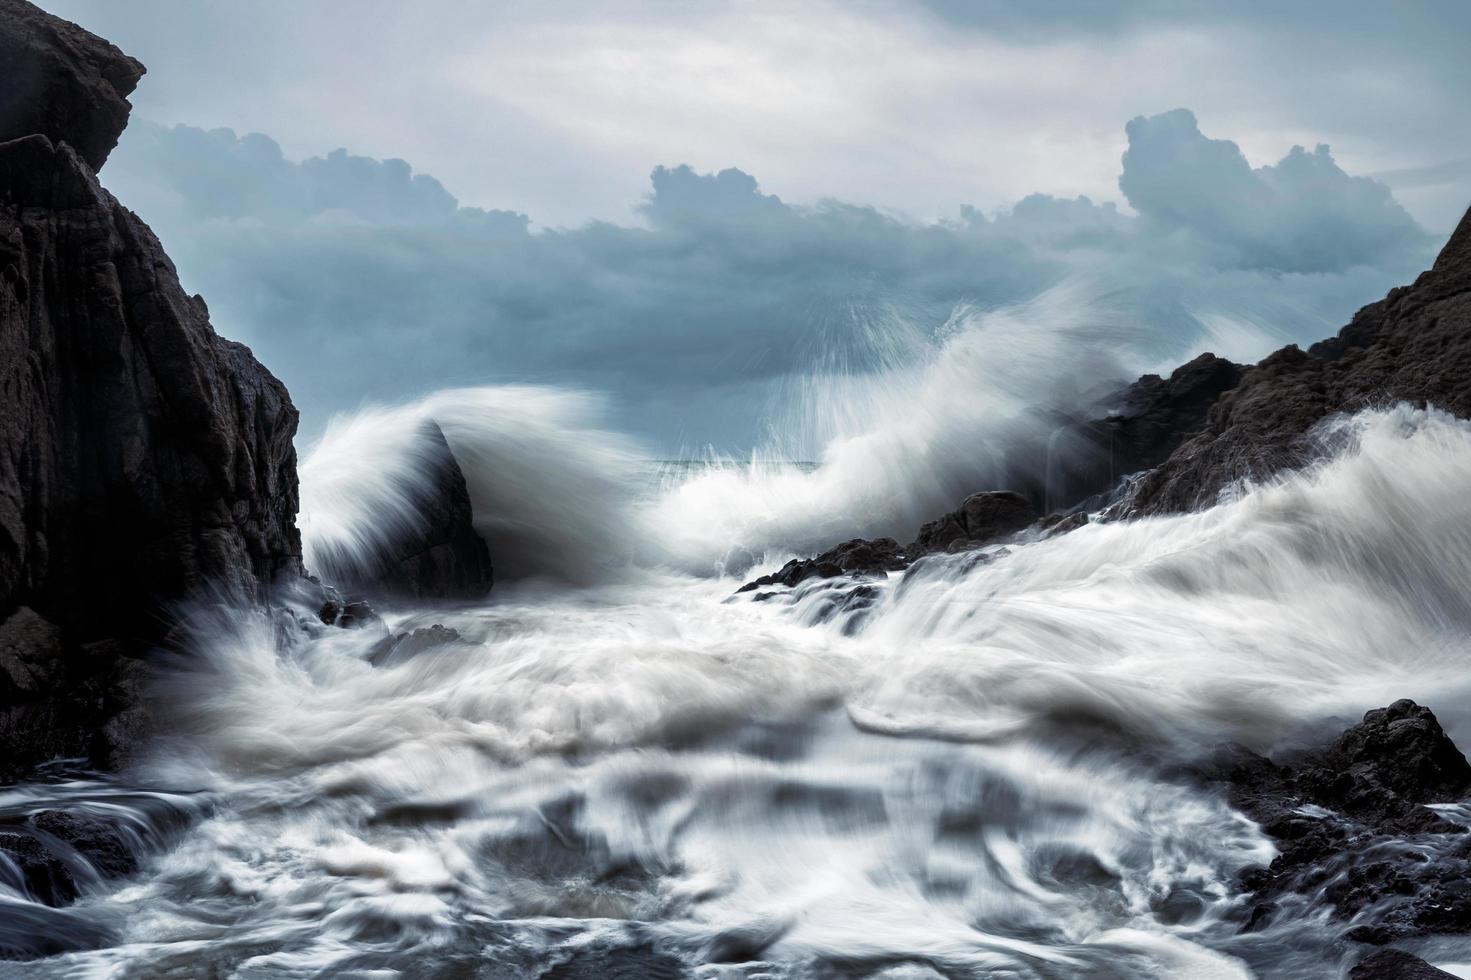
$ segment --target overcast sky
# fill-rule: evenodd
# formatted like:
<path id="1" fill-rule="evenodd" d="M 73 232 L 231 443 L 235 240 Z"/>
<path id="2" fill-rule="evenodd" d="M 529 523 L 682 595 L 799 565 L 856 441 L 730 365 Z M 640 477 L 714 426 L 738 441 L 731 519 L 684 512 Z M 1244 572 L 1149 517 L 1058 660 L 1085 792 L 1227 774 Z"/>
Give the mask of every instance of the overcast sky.
<path id="1" fill-rule="evenodd" d="M 401 157 L 441 179 L 465 204 L 521 211 L 540 224 L 572 225 L 593 217 L 627 220 L 653 165 L 686 163 L 701 171 L 737 167 L 759 176 L 765 189 L 797 204 L 830 196 L 933 217 L 952 215 L 959 201 L 989 210 L 1035 191 L 1113 199 L 1125 121 L 1185 105 L 1238 143 L 1254 164 L 1274 162 L 1294 144 L 1328 143 L 1349 172 L 1389 175 L 1401 201 L 1430 230 L 1450 229 L 1471 188 L 1470 5 L 1459 0 L 1294 2 L 1187 0 L 1095 3 L 1090 0 L 966 0 L 822 2 L 678 0 L 609 3 L 458 0 L 252 0 L 248 3 L 186 3 L 179 0 L 50 0 L 49 8 L 111 38 L 151 69 L 134 100 L 141 118 L 266 133 L 297 159 L 341 148 L 376 157 Z"/>
<path id="2" fill-rule="evenodd" d="M 1460 2 L 1333 3 L 1035 0 L 1028 2 L 507 2 L 49 0 L 45 6 L 111 39 L 150 68 L 134 98 L 134 123 L 102 177 L 160 231 L 190 288 L 204 291 L 221 332 L 247 341 L 288 382 L 312 432 L 335 410 L 455 383 L 537 380 L 609 391 L 625 424 L 666 451 L 708 441 L 734 449 L 758 439 L 779 393 L 818 364 L 871 362 L 875 320 L 896 316 L 922 335 L 942 328 L 959 308 L 1020 302 L 1062 281 L 1084 281 L 1173 341 L 1129 347 L 1126 367 L 1212 344 L 1240 357 L 1331 332 L 1358 306 L 1420 268 L 1471 200 L 1471 5 Z"/>

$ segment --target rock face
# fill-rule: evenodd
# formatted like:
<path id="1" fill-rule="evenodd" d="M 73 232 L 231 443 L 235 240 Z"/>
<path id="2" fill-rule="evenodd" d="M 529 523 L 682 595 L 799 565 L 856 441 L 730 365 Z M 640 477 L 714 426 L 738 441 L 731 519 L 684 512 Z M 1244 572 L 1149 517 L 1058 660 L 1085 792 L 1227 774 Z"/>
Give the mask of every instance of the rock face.
<path id="1" fill-rule="evenodd" d="M 206 588 L 255 597 L 279 575 L 300 573 L 294 434 L 298 416 L 284 387 L 242 346 L 215 335 L 203 299 L 185 294 L 169 259 L 148 227 L 100 186 L 95 175 L 127 120 L 127 95 L 143 68 L 100 39 L 17 0 L 0 0 L 0 62 L 6 77 L 0 148 L 0 676 L 0 776 L 54 755 L 90 755 L 101 765 L 115 759 L 127 732 L 114 723 L 137 691 L 133 657 L 163 637 L 171 625 L 171 603 Z"/>
<path id="2" fill-rule="evenodd" d="M 1235 746 L 1217 762 L 1217 777 L 1226 784 L 1232 804 L 1259 823 L 1275 841 L 1280 852 L 1269 867 L 1248 870 L 1241 881 L 1254 900 L 1247 929 L 1263 928 L 1280 915 L 1301 916 L 1307 904 L 1320 901 L 1346 926 L 1348 939 L 1375 944 L 1422 935 L 1471 932 L 1471 834 L 1423 804 L 1458 802 L 1471 797 L 1471 766 L 1444 732 L 1430 710 L 1406 699 L 1369 713 L 1327 748 L 1280 765 Z"/>
<path id="3" fill-rule="evenodd" d="M 1385 299 L 1363 308 L 1337 336 L 1302 351 L 1294 345 L 1281 349 L 1244 373 L 1240 382 L 1213 405 L 1201 431 L 1180 445 L 1162 464 L 1142 479 L 1133 496 L 1130 513 L 1149 514 L 1183 511 L 1213 504 L 1222 489 L 1243 478 L 1262 478 L 1311 460 L 1316 452 L 1307 434 L 1317 423 L 1334 414 L 1405 401 L 1420 405 L 1429 403 L 1463 417 L 1471 417 L 1471 229 L 1471 214 L 1469 210 L 1436 262 L 1410 286 L 1393 289 Z"/>
<path id="4" fill-rule="evenodd" d="M 1069 423 L 1069 452 L 1055 466 L 1053 494 L 1061 507 L 1072 507 L 1113 490 L 1124 477 L 1153 468 L 1168 458 L 1181 444 L 1203 428 L 1216 399 L 1239 384 L 1245 368 L 1207 352 L 1176 369 L 1168 378 L 1146 374 L 1109 399 L 1111 411 L 1106 416 L 1083 423 Z"/>
<path id="5" fill-rule="evenodd" d="M 0 143 L 38 133 L 71 146 L 93 171 L 99 170 L 125 127 L 131 106 L 126 99 L 144 73 L 145 67 L 107 42 L 70 23 L 49 15 L 23 0 L 0 0 L 0 75 L 6 82 L 0 89 Z"/>

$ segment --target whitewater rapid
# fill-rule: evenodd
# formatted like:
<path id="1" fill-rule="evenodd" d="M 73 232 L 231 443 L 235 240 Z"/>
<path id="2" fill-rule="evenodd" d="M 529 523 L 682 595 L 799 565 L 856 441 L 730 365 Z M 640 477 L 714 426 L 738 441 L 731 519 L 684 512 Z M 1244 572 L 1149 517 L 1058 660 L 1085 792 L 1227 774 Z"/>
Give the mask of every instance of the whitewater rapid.
<path id="1" fill-rule="evenodd" d="M 466 475 L 479 525 L 507 572 L 485 604 L 381 610 L 383 621 L 355 631 L 322 626 L 311 609 L 214 611 L 219 623 L 162 683 L 173 732 L 123 778 L 133 793 L 164 794 L 178 825 L 125 885 L 98 883 L 60 920 L 98 931 L 100 947 L 16 967 L 16 976 L 159 977 L 530 977 L 611 949 L 660 950 L 705 978 L 1218 978 L 1334 976 L 1349 953 L 1330 923 L 1298 918 L 1242 935 L 1238 871 L 1271 859 L 1270 841 L 1222 800 L 1181 780 L 1178 767 L 1227 740 L 1269 751 L 1318 737 L 1399 696 L 1426 702 L 1465 745 L 1471 602 L 1471 424 L 1406 406 L 1337 420 L 1323 431 L 1325 462 L 1265 486 L 1241 487 L 1202 514 L 1091 524 L 1062 537 L 989 548 L 989 559 L 942 557 L 877 583 L 867 608 L 844 610 L 826 579 L 762 601 L 733 593 L 746 569 L 862 531 L 899 531 L 975 463 L 915 453 L 916 439 L 876 434 L 878 471 L 863 473 L 842 445 L 805 468 L 759 460 L 662 471 L 602 428 L 587 396 L 532 389 L 476 389 L 340 421 L 303 465 L 303 526 L 308 558 L 371 547 L 370 525 L 415 471 L 403 448 L 424 417 L 439 422 Z M 108 785 L 78 779 L 17 790 L 36 798 L 101 799 Z M 418 650 L 394 649 L 390 637 L 440 624 L 457 638 Z M 657 957 L 622 976 L 672 976 Z M 833 526 L 833 512 L 861 518 L 847 533 Z"/>

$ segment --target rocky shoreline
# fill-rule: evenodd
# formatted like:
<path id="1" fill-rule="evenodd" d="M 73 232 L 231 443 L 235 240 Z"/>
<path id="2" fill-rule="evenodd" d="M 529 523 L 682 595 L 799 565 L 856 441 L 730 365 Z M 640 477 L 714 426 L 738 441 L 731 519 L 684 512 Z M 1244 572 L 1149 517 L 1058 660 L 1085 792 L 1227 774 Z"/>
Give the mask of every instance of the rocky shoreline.
<path id="1" fill-rule="evenodd" d="M 12 779 L 51 759 L 76 758 L 102 769 L 117 767 L 151 730 L 147 694 L 152 656 L 188 640 L 182 609 L 190 602 L 267 602 L 280 591 L 307 590 L 326 625 L 349 628 L 374 618 L 363 596 L 474 599 L 492 587 L 491 555 L 473 527 L 465 479 L 437 426 L 424 435 L 433 464 L 421 524 L 393 537 L 372 569 L 333 569 L 327 586 L 306 574 L 297 525 L 296 410 L 286 389 L 245 347 L 217 335 L 202 297 L 185 294 L 170 260 L 146 224 L 103 189 L 96 176 L 125 126 L 143 66 L 108 43 L 21 0 L 0 0 L 0 59 L 13 81 L 0 96 L 0 780 Z M 1247 368 L 1204 353 L 1164 378 L 1149 374 L 1104 400 L 1095 416 L 1056 419 L 1065 454 L 1053 473 L 1038 474 L 1033 460 L 1017 463 L 1015 485 L 981 490 L 919 529 L 913 541 L 853 539 L 758 577 L 738 590 L 759 602 L 813 580 L 850 580 L 840 599 L 851 610 L 874 600 L 866 581 L 904 573 L 922 559 L 1074 532 L 1089 522 L 1174 513 L 1212 505 L 1242 480 L 1264 480 L 1318 458 L 1314 427 L 1340 413 L 1405 401 L 1471 417 L 1471 216 L 1469 211 L 1429 272 L 1359 312 L 1337 336 L 1304 350 L 1290 346 Z M 1247 870 L 1239 885 L 1249 900 L 1242 931 L 1266 930 L 1282 916 L 1322 913 L 1365 948 L 1471 931 L 1471 811 L 1455 809 L 1471 795 L 1471 767 L 1428 708 L 1397 700 L 1316 750 L 1273 761 L 1233 746 L 1182 778 L 1224 796 L 1277 843 L 1271 866 Z M 193 819 L 189 807 L 159 804 L 158 821 L 140 829 L 108 817 L 106 806 L 39 804 L 0 811 L 0 876 L 44 907 L 64 907 L 94 881 L 131 875 L 142 852 L 165 845 L 168 828 Z M 678 976 L 678 963 L 651 951 L 639 961 L 555 964 L 544 977 Z M 1364 957 L 1353 978 L 1448 977 L 1403 950 L 1384 949 Z M 385 662 L 460 639 L 453 631 L 432 627 L 386 639 L 378 656 Z M 46 956 L 41 947 L 0 953 Z"/>

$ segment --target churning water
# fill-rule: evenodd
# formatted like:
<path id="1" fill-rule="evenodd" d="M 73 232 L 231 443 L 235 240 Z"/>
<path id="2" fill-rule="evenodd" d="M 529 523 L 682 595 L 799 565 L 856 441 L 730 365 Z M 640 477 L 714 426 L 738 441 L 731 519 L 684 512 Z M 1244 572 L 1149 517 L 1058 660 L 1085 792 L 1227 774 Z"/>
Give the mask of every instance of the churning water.
<path id="1" fill-rule="evenodd" d="M 60 777 L 0 796 L 0 809 L 53 798 L 135 815 L 144 870 L 121 883 L 92 881 L 78 904 L 60 912 L 23 903 L 0 881 L 11 932 L 52 933 L 100 947 L 2 967 L 19 977 L 619 977 L 786 978 L 1214 978 L 1339 976 L 1341 924 L 1301 915 L 1244 935 L 1236 873 L 1274 853 L 1254 825 L 1176 775 L 1179 765 L 1226 739 L 1267 751 L 1344 726 L 1366 709 L 1405 696 L 1430 704 L 1465 745 L 1471 610 L 1471 426 L 1438 413 L 1398 408 L 1337 421 L 1323 436 L 1334 449 L 1324 464 L 1189 516 L 1088 525 L 1067 536 L 994 548 L 992 560 L 940 558 L 876 584 L 865 608 L 846 608 L 829 580 L 762 601 L 732 594 L 750 565 L 861 532 L 902 532 L 948 505 L 977 463 L 947 449 L 982 420 L 910 414 L 833 443 L 812 468 L 755 460 L 663 472 L 655 490 L 634 445 L 598 429 L 596 405 L 584 397 L 533 389 L 480 389 L 340 421 L 302 468 L 307 555 L 349 560 L 414 480 L 410 436 L 424 417 L 438 420 L 458 457 L 503 579 L 484 605 L 383 611 L 384 623 L 349 631 L 320 625 L 309 607 L 267 613 L 218 610 L 218 625 L 162 689 L 174 732 L 118 783 Z M 397 646 L 387 638 L 435 623 L 456 631 Z"/>

